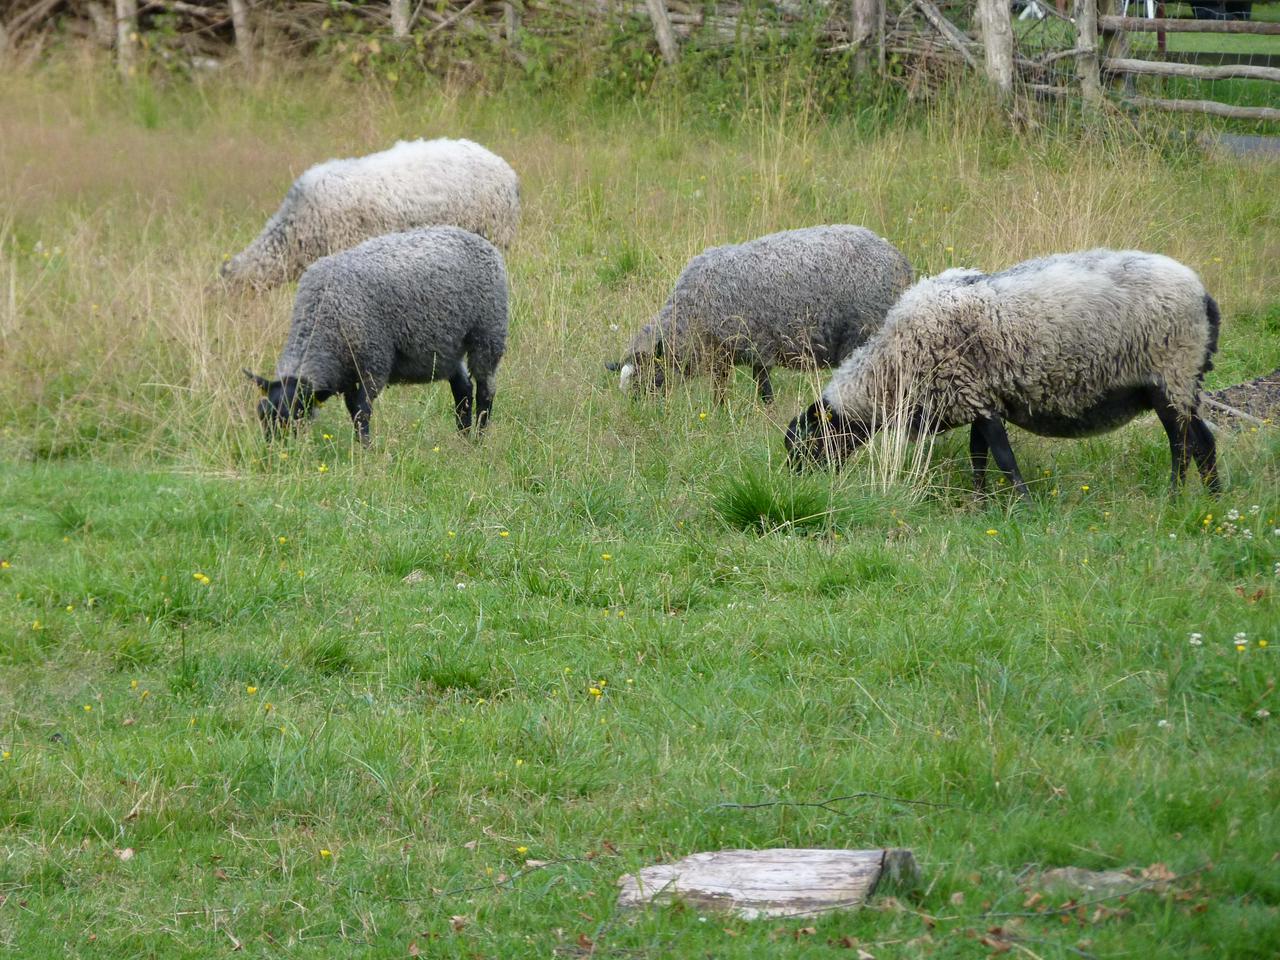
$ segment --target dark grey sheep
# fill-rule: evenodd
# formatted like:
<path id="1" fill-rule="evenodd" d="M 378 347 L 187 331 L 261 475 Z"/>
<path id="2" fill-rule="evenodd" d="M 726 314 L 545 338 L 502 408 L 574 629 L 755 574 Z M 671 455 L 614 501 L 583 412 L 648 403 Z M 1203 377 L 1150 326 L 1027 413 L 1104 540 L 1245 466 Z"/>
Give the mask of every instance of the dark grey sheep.
<path id="1" fill-rule="evenodd" d="M 712 374 L 718 399 L 723 399 L 734 364 L 751 365 L 761 400 L 769 403 L 773 393 L 769 375 L 772 366 L 810 368 L 836 365 L 880 326 L 891 305 L 912 280 L 912 268 L 897 247 L 861 226 L 829 225 L 773 233 L 741 244 L 712 247 L 690 260 L 658 316 L 634 337 L 619 368 L 621 387 L 661 388 L 672 374 Z"/>
<path id="2" fill-rule="evenodd" d="M 467 431 L 472 423 L 473 391 L 477 428 L 483 427 L 491 414 L 497 366 L 504 352 L 508 323 L 508 289 L 504 261 L 495 247 L 482 237 L 456 227 L 431 227 L 373 238 L 351 249 L 317 260 L 301 277 L 287 342 L 272 380 L 245 372 L 265 392 L 257 412 L 269 437 L 309 416 L 317 403 L 341 393 L 361 441 L 367 443 L 372 403 L 388 383 L 423 383 L 447 379 L 453 391 L 458 430 Z"/>
<path id="3" fill-rule="evenodd" d="M 1167 257 L 1143 252 L 1100 249 L 1030 260 L 990 276 L 975 270 L 950 270 L 917 283 L 893 306 L 883 328 L 836 371 L 821 398 L 789 425 L 785 443 L 794 465 L 814 459 L 837 463 L 879 429 L 893 423 L 919 436 L 968 424 L 976 487 L 983 489 L 989 453 L 1023 496 L 1027 491 L 1008 442 L 1003 420 L 1046 437 L 1081 437 L 1111 431 L 1145 411 L 1154 409 L 1167 433 L 1171 449 L 1173 485 L 1182 483 L 1189 457 L 1194 457 L 1205 485 L 1218 490 L 1214 435 L 1199 414 L 1200 385 L 1218 345 L 1219 309 L 1193 270 Z"/>

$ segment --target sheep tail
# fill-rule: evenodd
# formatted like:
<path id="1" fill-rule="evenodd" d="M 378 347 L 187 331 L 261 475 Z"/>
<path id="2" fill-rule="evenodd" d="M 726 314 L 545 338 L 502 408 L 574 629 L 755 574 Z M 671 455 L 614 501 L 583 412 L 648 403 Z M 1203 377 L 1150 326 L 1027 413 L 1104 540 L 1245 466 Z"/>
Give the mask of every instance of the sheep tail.
<path id="1" fill-rule="evenodd" d="M 1218 305 L 1212 296 L 1206 293 L 1204 297 L 1204 301 L 1206 316 L 1209 327 L 1209 337 L 1204 358 L 1200 372 L 1201 378 L 1213 368 L 1212 356 L 1217 351 L 1221 318 L 1220 311 Z"/>

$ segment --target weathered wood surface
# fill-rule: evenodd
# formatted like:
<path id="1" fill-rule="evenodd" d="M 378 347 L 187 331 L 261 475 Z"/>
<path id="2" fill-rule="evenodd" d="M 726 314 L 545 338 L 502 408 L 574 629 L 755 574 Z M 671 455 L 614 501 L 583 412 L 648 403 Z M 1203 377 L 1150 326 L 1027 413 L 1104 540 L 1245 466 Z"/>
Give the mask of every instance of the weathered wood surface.
<path id="1" fill-rule="evenodd" d="M 1081 93 L 1086 103 L 1097 104 L 1102 100 L 1102 91 L 1099 67 L 1097 21 L 1097 0 L 1074 0 L 1074 13 L 1077 26 L 1077 42 L 1075 48 L 1078 52 L 1076 61 L 1077 75 L 1081 84 Z"/>
<path id="2" fill-rule="evenodd" d="M 1124 98 L 1124 102 L 1135 106 L 1177 112 L 1201 113 L 1236 119 L 1280 121 L 1280 109 L 1265 107 L 1253 107 L 1232 105 L 1206 100 L 1165 99 L 1133 96 Z"/>
<path id="3" fill-rule="evenodd" d="M 1112 72 L 1166 76 L 1173 76 L 1212 80 L 1236 78 L 1266 80 L 1280 82 L 1280 68 L 1267 67 L 1248 64 L 1227 64 L 1216 66 L 1203 66 L 1185 63 L 1166 62 L 1119 58 L 1107 58 L 1102 61 L 1102 67 L 1106 70 Z"/>
<path id="4" fill-rule="evenodd" d="M 1280 22 L 1176 19 L 1150 19 L 1111 15 L 1103 15 L 1098 18 L 1099 27 L 1105 31 L 1223 33 L 1263 35 L 1280 35 Z"/>
<path id="5" fill-rule="evenodd" d="M 968 66 L 976 69 L 977 63 L 967 46 L 969 39 L 955 25 L 950 22 L 930 0 L 914 0 L 915 7 L 923 14 L 926 19 L 959 54 Z"/>
<path id="6" fill-rule="evenodd" d="M 620 879 L 619 905 L 629 907 L 678 899 L 703 909 L 729 911 L 748 919 L 811 916 L 860 906 L 880 888 L 906 890 L 916 885 L 920 872 L 910 851 L 899 849 L 846 850 L 838 849 L 772 849 L 764 850 L 730 850 L 694 854 L 674 863 L 650 866 Z"/>
<path id="7" fill-rule="evenodd" d="M 675 64 L 678 58 L 678 50 L 665 0 L 645 0 L 647 10 L 654 27 L 656 39 L 663 59 L 668 65 Z"/>
<path id="8" fill-rule="evenodd" d="M 138 9 L 137 0 L 115 0 L 116 51 L 117 69 L 123 76 L 131 76 L 136 70 L 137 25 L 137 15 Z"/>
<path id="9" fill-rule="evenodd" d="M 1003 97 L 1011 93 L 1013 82 L 1013 37 L 1012 22 L 1008 0 L 978 0 L 978 13 L 981 24 L 985 63 L 985 70 L 988 81 L 993 84 Z"/>

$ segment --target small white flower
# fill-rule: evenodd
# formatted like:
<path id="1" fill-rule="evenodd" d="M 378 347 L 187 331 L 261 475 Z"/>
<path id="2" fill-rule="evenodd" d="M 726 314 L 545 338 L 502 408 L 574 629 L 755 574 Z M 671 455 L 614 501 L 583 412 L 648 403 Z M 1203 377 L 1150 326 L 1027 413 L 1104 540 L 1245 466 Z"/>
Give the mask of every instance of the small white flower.
<path id="1" fill-rule="evenodd" d="M 1260 506 L 1255 504 L 1250 506 L 1249 511 L 1249 515 L 1256 515 L 1260 510 Z"/>
<path id="2" fill-rule="evenodd" d="M 1280 537 L 1280 528 L 1277 528 L 1273 529 L 1273 535 L 1279 537 Z"/>
<path id="3" fill-rule="evenodd" d="M 1178 538 L 1177 537 L 1176 533 L 1171 532 L 1168 536 L 1170 540 L 1175 540 Z"/>
<path id="4" fill-rule="evenodd" d="M 619 324 L 610 324 L 609 327 L 610 331 L 615 332 L 619 331 Z"/>
<path id="5" fill-rule="evenodd" d="M 1166 719 L 1162 719 L 1157 722 L 1157 727 L 1163 729 L 1171 727 L 1171 723 Z"/>
<path id="6" fill-rule="evenodd" d="M 1247 540 L 1251 540 L 1253 536 L 1252 529 L 1246 528 L 1241 531 L 1242 538 Z"/>
<path id="7" fill-rule="evenodd" d="M 1198 647 L 1202 645 L 1202 633 L 1194 632 L 1189 635 L 1189 643 L 1193 646 Z"/>
<path id="8" fill-rule="evenodd" d="M 464 590 L 467 586 L 465 582 L 458 582 L 455 587 L 459 590 Z"/>
<path id="9" fill-rule="evenodd" d="M 1269 710 L 1263 708 L 1256 711 L 1255 716 L 1257 719 L 1262 720 L 1268 719 L 1270 716 Z"/>
<path id="10" fill-rule="evenodd" d="M 1231 508 L 1226 515 L 1226 519 L 1230 521 L 1234 521 L 1239 520 L 1241 515 L 1237 509 Z"/>
<path id="11" fill-rule="evenodd" d="M 1247 638 L 1247 633 L 1242 631 L 1238 632 L 1234 635 L 1234 643 L 1244 643 Z"/>

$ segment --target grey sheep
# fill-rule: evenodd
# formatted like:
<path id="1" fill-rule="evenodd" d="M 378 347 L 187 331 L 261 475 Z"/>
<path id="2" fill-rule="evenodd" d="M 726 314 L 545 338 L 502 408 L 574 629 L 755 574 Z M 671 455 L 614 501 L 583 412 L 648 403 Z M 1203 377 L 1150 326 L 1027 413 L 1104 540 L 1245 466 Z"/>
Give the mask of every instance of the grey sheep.
<path id="1" fill-rule="evenodd" d="M 895 246 L 861 226 L 829 225 L 779 232 L 740 244 L 709 248 L 689 261 L 657 318 L 633 337 L 622 363 L 609 368 L 621 370 L 620 387 L 660 389 L 671 374 L 711 373 L 718 400 L 723 400 L 734 364 L 750 364 L 761 400 L 770 403 L 773 393 L 769 373 L 773 366 L 808 368 L 835 365 L 879 327 L 891 305 L 912 280 L 912 268 Z"/>
<path id="2" fill-rule="evenodd" d="M 1003 420 L 1045 437 L 1081 437 L 1109 431 L 1154 408 L 1169 438 L 1174 486 L 1183 482 L 1189 455 L 1194 458 L 1206 486 L 1219 490 L 1214 437 L 1199 412 L 1201 382 L 1217 346 L 1220 317 L 1217 305 L 1191 269 L 1163 255 L 1100 249 L 1030 260 L 989 276 L 975 270 L 950 270 L 915 284 L 894 306 L 881 330 L 837 370 L 819 400 L 791 422 L 785 445 L 795 467 L 814 460 L 836 463 L 885 425 L 896 424 L 916 437 L 970 424 L 970 451 L 977 489 L 983 490 L 989 453 L 1023 497 L 1028 493 L 1008 442 Z"/>
<path id="3" fill-rule="evenodd" d="M 273 380 L 244 371 L 264 392 L 257 411 L 268 439 L 309 417 L 318 403 L 341 393 L 361 443 L 368 443 L 372 402 L 389 383 L 424 383 L 447 379 L 452 389 L 458 430 L 467 431 L 472 425 L 473 393 L 477 429 L 484 427 L 491 414 L 497 367 L 504 351 L 508 325 L 508 290 L 505 266 L 498 250 L 484 238 L 456 227 L 432 227 L 374 238 L 349 250 L 320 259 L 305 272 L 300 282 L 287 341 Z"/>
<path id="4" fill-rule="evenodd" d="M 455 225 L 479 234 L 505 250 L 513 242 L 520 210 L 518 178 L 504 159 L 468 140 L 435 139 L 397 142 L 391 149 L 361 157 L 332 160 L 310 167 L 291 186 L 283 202 L 256 239 L 222 266 L 221 275 L 232 286 L 249 286 L 263 289 L 293 280 L 313 261 L 378 235 L 433 225 Z"/>

